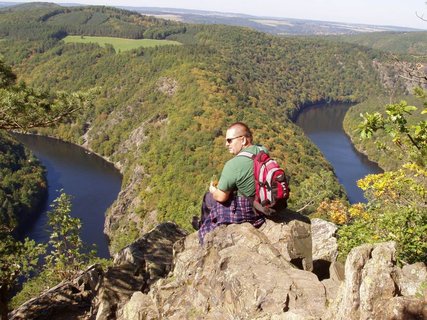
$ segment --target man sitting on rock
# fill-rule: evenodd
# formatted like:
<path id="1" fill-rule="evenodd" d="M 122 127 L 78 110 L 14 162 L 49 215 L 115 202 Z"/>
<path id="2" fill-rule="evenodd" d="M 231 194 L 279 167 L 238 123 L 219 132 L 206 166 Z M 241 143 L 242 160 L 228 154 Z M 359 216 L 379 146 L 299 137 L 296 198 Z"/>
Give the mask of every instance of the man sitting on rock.
<path id="1" fill-rule="evenodd" d="M 255 194 L 255 183 L 253 167 L 253 160 L 247 157 L 241 156 L 236 156 L 226 162 L 217 186 L 212 182 L 210 183 L 209 192 L 205 194 L 202 206 L 202 217 L 200 222 L 199 237 L 200 243 L 203 244 L 205 235 L 219 225 L 238 224 L 248 222 L 257 227 L 261 226 L 265 221 L 264 216 L 255 212 L 252 205 Z M 237 155 L 243 150 L 256 155 L 260 149 L 267 151 L 262 147 L 252 144 L 252 134 L 248 126 L 241 122 L 236 122 L 229 127 L 226 133 L 226 146 L 231 154 Z M 193 225 L 197 230 L 197 221 L 193 221 Z"/>

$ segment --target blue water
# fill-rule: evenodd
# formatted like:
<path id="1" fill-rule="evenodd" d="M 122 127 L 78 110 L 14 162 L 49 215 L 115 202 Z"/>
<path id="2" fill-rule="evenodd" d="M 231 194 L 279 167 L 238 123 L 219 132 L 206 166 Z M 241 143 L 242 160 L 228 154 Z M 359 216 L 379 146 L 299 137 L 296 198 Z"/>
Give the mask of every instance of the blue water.
<path id="1" fill-rule="evenodd" d="M 309 138 L 316 144 L 326 158 L 331 164 L 338 179 L 345 189 L 349 199 L 350 203 L 366 202 L 362 190 L 357 187 L 356 182 L 368 174 L 381 173 L 382 169 L 375 163 L 368 160 L 366 156 L 358 152 L 353 146 L 350 139 L 344 132 L 342 124 L 346 112 L 351 105 L 335 103 L 336 104 L 321 104 L 305 108 L 300 114 L 296 122 L 304 131 Z"/>
<path id="2" fill-rule="evenodd" d="M 40 243 L 46 243 L 49 239 L 49 232 L 47 228 L 47 213 L 53 200 L 58 197 L 61 189 L 72 197 L 72 207 L 71 216 L 80 218 L 82 223 L 81 236 L 86 245 L 96 244 L 98 256 L 105 258 L 109 257 L 108 242 L 103 230 L 106 211 L 116 198 L 120 190 L 122 177 L 112 164 L 78 146 L 55 139 L 40 136 L 28 135 L 14 135 L 17 139 L 29 148 L 47 169 L 48 191 L 48 199 L 43 209 L 38 214 L 36 219 L 25 226 L 24 231 L 20 236 L 33 239 Z"/>

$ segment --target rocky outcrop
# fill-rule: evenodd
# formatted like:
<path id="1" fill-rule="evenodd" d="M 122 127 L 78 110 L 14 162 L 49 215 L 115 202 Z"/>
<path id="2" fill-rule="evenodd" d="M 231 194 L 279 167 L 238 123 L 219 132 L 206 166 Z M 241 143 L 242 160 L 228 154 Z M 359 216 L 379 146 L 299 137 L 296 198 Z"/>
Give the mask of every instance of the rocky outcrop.
<path id="1" fill-rule="evenodd" d="M 114 258 L 114 265 L 105 274 L 98 272 L 97 281 L 90 281 L 70 288 L 70 282 L 57 287 L 64 293 L 49 293 L 50 299 L 42 298 L 43 303 L 34 301 L 14 311 L 12 319 L 36 319 L 48 314 L 50 319 L 252 319 L 299 319 L 303 320 L 376 319 L 427 319 L 426 293 L 427 271 L 425 263 L 420 263 L 400 268 L 396 265 L 395 256 L 396 247 L 393 242 L 374 245 L 364 245 L 351 250 L 344 268 L 335 260 L 330 263 L 328 277 L 323 279 L 310 270 L 311 248 L 310 223 L 303 217 L 290 213 L 288 217 L 276 217 L 276 221 L 269 220 L 262 228 L 257 229 L 249 224 L 222 226 L 206 235 L 204 247 L 199 245 L 197 233 L 185 236 L 185 232 L 172 223 L 161 224 L 134 243 L 120 251 Z M 59 310 L 58 317 L 53 314 Z M 88 290 L 84 295 L 83 287 Z M 80 308 L 77 301 L 82 301 Z"/>
<path id="2" fill-rule="evenodd" d="M 135 209 L 140 204 L 140 200 L 137 196 L 140 180 L 141 181 L 144 174 L 143 166 L 136 166 L 133 171 L 133 175 L 131 176 L 130 180 L 126 186 L 120 192 L 117 199 L 108 211 L 107 214 L 104 225 L 104 233 L 111 238 L 112 235 L 117 233 L 124 232 L 124 228 L 120 223 L 121 221 L 125 221 L 129 222 L 129 220 L 133 221 L 138 225 L 141 223 L 140 219 L 137 215 L 129 214 L 125 219 L 126 213 Z"/>
<path id="3" fill-rule="evenodd" d="M 297 267 L 304 270 L 313 271 L 312 245 L 312 235 L 310 219 L 299 214 L 288 211 L 277 213 L 271 218 L 266 220 L 266 223 L 261 226 L 259 230 L 265 235 L 272 246 L 279 251 L 280 255 L 286 260 L 290 262 Z"/>
<path id="4" fill-rule="evenodd" d="M 338 228 L 335 224 L 324 220 L 315 218 L 311 220 L 312 242 L 313 244 L 312 249 L 313 257 L 313 261 L 327 261 L 330 263 L 336 261 L 338 254 L 338 244 L 335 235 Z"/>
<path id="5" fill-rule="evenodd" d="M 315 218 L 311 220 L 312 240 L 313 268 L 313 272 L 317 274 L 320 280 L 332 279 L 325 282 L 326 287 L 333 290 L 329 292 L 329 296 L 333 297 L 336 293 L 334 289 L 344 278 L 343 266 L 337 261 L 338 253 L 338 244 L 335 235 L 338 228 L 335 224 L 324 220 Z"/>
<path id="6" fill-rule="evenodd" d="M 174 224 L 170 223 L 164 223 L 159 225 L 140 239 L 123 249 L 115 255 L 113 267 L 109 268 L 104 277 L 97 298 L 96 306 L 97 312 L 96 319 L 114 319 L 119 317 L 123 306 L 130 298 L 133 293 L 137 291 L 145 293 L 149 291 L 152 284 L 160 278 L 166 277 L 171 270 L 173 258 L 173 253 L 172 249 L 175 242 L 185 236 L 186 232 L 182 230 Z"/>
<path id="7" fill-rule="evenodd" d="M 380 80 L 384 87 L 386 89 L 394 92 L 396 87 L 401 87 L 405 88 L 407 92 L 413 92 L 415 87 L 420 87 L 425 89 L 427 85 L 424 80 L 426 72 L 426 64 L 420 63 L 414 63 L 406 61 L 396 61 L 385 63 L 374 59 L 372 63 L 374 68 L 379 74 Z M 396 74 L 400 75 L 400 77 L 396 77 Z"/>
<path id="8" fill-rule="evenodd" d="M 157 85 L 157 90 L 163 93 L 168 96 L 173 96 L 177 90 L 179 86 L 178 85 L 178 81 L 172 78 L 166 77 L 162 77 L 158 80 Z"/>
<path id="9" fill-rule="evenodd" d="M 404 292 L 398 289 L 404 285 L 399 280 L 398 274 L 402 272 L 396 265 L 395 254 L 396 250 L 394 241 L 375 245 L 366 244 L 356 248 L 351 251 L 347 259 L 345 267 L 345 281 L 341 286 L 334 304 L 329 309 L 323 318 L 332 320 L 349 319 L 356 319 L 360 320 L 371 319 L 393 319 L 397 320 L 404 319 L 427 319 L 427 309 L 426 292 L 424 292 L 424 298 L 412 295 L 408 296 L 403 296 Z M 422 283 L 426 281 L 427 277 L 422 277 L 423 271 L 420 271 L 416 286 L 420 291 Z M 425 264 L 421 269 L 425 268 Z"/>
<path id="10" fill-rule="evenodd" d="M 91 315 L 92 302 L 100 285 L 103 274 L 102 268 L 98 265 L 93 265 L 79 275 L 71 281 L 67 281 L 63 282 L 43 293 L 39 297 L 29 300 L 18 308 L 9 313 L 9 320 L 15 320 L 44 319 L 89 319 Z"/>
<path id="11" fill-rule="evenodd" d="M 287 261 L 261 230 L 256 229 L 249 224 L 221 226 L 206 236 L 204 246 L 200 247 L 195 233 L 180 241 L 175 246 L 175 265 L 173 273 L 167 278 L 158 281 L 146 295 L 134 294 L 131 301 L 125 306 L 124 319 L 156 319 L 160 318 L 179 319 L 267 319 L 289 313 L 304 319 L 318 319 L 325 310 L 326 300 L 324 287 L 317 279 L 316 275 L 308 271 L 300 270 Z"/>

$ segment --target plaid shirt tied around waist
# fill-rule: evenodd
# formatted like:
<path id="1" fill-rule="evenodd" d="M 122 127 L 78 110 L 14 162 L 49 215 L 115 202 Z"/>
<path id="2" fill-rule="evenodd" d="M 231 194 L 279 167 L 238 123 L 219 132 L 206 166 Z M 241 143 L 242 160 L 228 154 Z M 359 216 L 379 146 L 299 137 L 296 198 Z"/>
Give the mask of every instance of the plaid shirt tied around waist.
<path id="1" fill-rule="evenodd" d="M 207 193 L 204 198 L 202 208 L 204 219 L 198 233 L 200 242 L 202 245 L 206 234 L 214 229 L 219 225 L 236 224 L 247 222 L 251 223 L 255 227 L 260 227 L 265 221 L 265 217 L 254 212 L 252 204 L 254 199 L 242 196 L 233 197 L 224 203 L 221 203 L 214 200 L 211 193 Z"/>

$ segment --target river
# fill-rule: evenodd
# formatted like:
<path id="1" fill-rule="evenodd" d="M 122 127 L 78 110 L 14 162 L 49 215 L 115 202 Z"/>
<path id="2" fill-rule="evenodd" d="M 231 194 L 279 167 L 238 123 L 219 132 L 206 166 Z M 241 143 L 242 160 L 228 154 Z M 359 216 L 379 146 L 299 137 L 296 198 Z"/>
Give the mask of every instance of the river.
<path id="1" fill-rule="evenodd" d="M 298 116 L 296 124 L 300 126 L 306 134 L 318 147 L 333 167 L 336 175 L 339 181 L 344 187 L 347 193 L 350 203 L 366 202 L 362 190 L 357 187 L 356 182 L 368 174 L 379 173 L 383 172 L 381 168 L 375 163 L 370 161 L 367 157 L 356 150 L 344 130 L 342 125 L 345 114 L 350 107 L 349 104 L 338 103 L 328 104 L 325 103 L 304 108 Z"/>
<path id="2" fill-rule="evenodd" d="M 98 257 L 109 258 L 108 241 L 103 231 L 106 210 L 116 199 L 121 187 L 122 176 L 114 166 L 98 156 L 76 145 L 51 138 L 33 135 L 13 135 L 21 142 L 29 148 L 47 169 L 48 197 L 44 207 L 38 214 L 35 220 L 25 226 L 22 236 L 28 237 L 37 241 L 45 243 L 49 240 L 49 233 L 47 229 L 47 213 L 53 200 L 57 198 L 61 189 L 72 197 L 72 207 L 71 216 L 80 218 L 82 223 L 81 236 L 86 245 L 96 244 Z"/>

